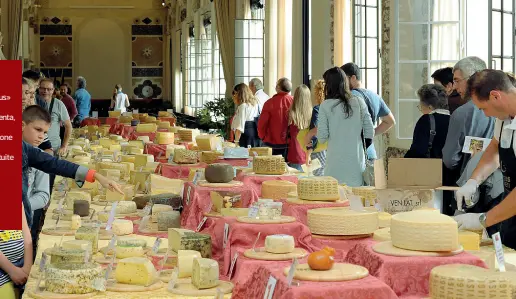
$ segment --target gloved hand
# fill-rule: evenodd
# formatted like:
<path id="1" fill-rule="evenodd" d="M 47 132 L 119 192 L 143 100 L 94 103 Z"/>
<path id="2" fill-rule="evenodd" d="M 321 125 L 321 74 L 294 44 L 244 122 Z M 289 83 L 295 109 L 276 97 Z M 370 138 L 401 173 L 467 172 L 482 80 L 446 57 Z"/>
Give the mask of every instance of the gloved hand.
<path id="1" fill-rule="evenodd" d="M 481 214 L 482 213 L 468 213 L 466 214 L 458 215 L 453 217 L 454 219 L 458 224 L 458 226 L 459 230 L 478 231 L 480 231 L 484 229 L 484 228 L 480 222 L 479 218 Z"/>
<path id="2" fill-rule="evenodd" d="M 475 204 L 472 201 L 474 196 L 477 192 L 478 187 L 478 183 L 477 181 L 473 179 L 469 179 L 463 186 L 459 188 L 455 195 L 456 200 L 457 204 L 457 208 L 459 211 L 463 211 L 463 202 L 466 202 L 466 204 L 469 208 Z"/>

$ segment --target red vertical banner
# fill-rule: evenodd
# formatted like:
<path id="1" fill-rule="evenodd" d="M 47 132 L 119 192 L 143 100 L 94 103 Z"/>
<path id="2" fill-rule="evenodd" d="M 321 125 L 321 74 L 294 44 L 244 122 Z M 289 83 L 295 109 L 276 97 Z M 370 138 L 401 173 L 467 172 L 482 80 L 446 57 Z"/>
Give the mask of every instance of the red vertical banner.
<path id="1" fill-rule="evenodd" d="M 22 226 L 22 135 L 21 131 L 22 125 L 22 88 L 21 84 L 22 76 L 22 61 L 18 60 L 0 60 L 0 184 L 1 194 L 0 205 L 1 209 L 0 226 L 0 230 L 21 230 Z"/>

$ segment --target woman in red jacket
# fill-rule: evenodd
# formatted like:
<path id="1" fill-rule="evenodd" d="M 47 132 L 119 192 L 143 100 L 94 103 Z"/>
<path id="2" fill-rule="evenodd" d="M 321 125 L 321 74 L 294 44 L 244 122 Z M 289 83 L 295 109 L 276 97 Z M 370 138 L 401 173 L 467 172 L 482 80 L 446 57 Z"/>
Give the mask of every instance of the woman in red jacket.
<path id="1" fill-rule="evenodd" d="M 288 154 L 287 158 L 289 166 L 302 171 L 301 165 L 306 164 L 306 153 L 303 149 L 303 146 L 298 142 L 297 137 L 300 130 L 309 128 L 312 114 L 312 106 L 310 89 L 304 84 L 298 87 L 295 91 L 292 105 L 288 113 Z"/>

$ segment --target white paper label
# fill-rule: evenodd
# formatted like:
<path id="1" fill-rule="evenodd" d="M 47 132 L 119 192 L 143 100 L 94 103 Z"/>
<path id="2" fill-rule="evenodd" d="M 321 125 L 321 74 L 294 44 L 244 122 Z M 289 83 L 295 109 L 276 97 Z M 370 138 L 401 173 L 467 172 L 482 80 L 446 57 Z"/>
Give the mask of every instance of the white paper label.
<path id="1" fill-rule="evenodd" d="M 257 206 L 250 206 L 248 212 L 248 217 L 252 218 L 256 218 L 258 214 L 259 209 L 258 208 Z"/>
<path id="2" fill-rule="evenodd" d="M 258 155 L 259 154 L 255 151 L 253 151 L 253 154 L 256 158 Z"/>
<path id="3" fill-rule="evenodd" d="M 168 160 L 168 164 L 172 164 L 173 163 L 173 159 L 174 157 L 173 153 L 171 153 Z"/>
<path id="4" fill-rule="evenodd" d="M 495 249 L 497 261 L 499 266 L 499 270 L 500 272 L 504 272 L 506 271 L 505 266 L 504 254 L 500 233 L 498 232 L 494 234 L 493 233 L 492 238 Z"/>
<path id="5" fill-rule="evenodd" d="M 168 290 L 170 291 L 174 289 L 178 278 L 178 267 L 175 267 L 173 271 L 171 277 L 171 279 L 168 284 Z"/>
<path id="6" fill-rule="evenodd" d="M 200 180 L 201 173 L 198 171 L 196 171 L 195 175 L 194 173 L 193 184 L 196 185 L 197 185 L 199 178 Z"/>
<path id="7" fill-rule="evenodd" d="M 383 209 L 380 203 L 376 203 L 374 206 L 378 212 L 383 212 Z"/>
<path id="8" fill-rule="evenodd" d="M 133 109 L 132 112 L 134 114 L 138 114 L 138 112 L 139 114 L 138 109 Z"/>
<path id="9" fill-rule="evenodd" d="M 167 250 L 165 253 L 163 258 L 160 264 L 160 267 L 157 274 L 158 278 L 160 276 L 162 271 L 163 271 L 164 266 L 166 263 L 168 259 L 169 255 L 169 251 Z"/>
<path id="10" fill-rule="evenodd" d="M 39 269 L 40 273 L 43 273 L 46 264 L 48 259 L 48 255 L 44 252 L 43 251 L 39 266 Z"/>
<path id="11" fill-rule="evenodd" d="M 228 279 L 231 279 L 233 274 L 236 262 L 239 254 L 237 253 L 239 252 L 236 252 L 233 257 L 231 263 L 228 277 L 230 278 Z"/>
<path id="12" fill-rule="evenodd" d="M 224 233 L 223 244 L 223 248 L 227 248 L 226 247 L 228 241 L 229 225 L 228 223 L 225 223 L 224 228 Z"/>
<path id="13" fill-rule="evenodd" d="M 106 270 L 105 277 L 106 282 L 109 278 L 111 274 L 113 267 L 113 260 L 108 266 Z"/>
<path id="14" fill-rule="evenodd" d="M 64 197 L 63 195 L 59 201 L 58 206 L 58 213 L 62 213 L 63 207 L 63 203 L 65 198 L 65 194 Z"/>
<path id="15" fill-rule="evenodd" d="M 190 200 L 191 186 L 188 186 L 187 194 L 186 203 L 188 205 L 190 204 Z"/>
<path id="16" fill-rule="evenodd" d="M 204 217 L 203 218 L 199 224 L 196 229 L 196 232 L 199 232 L 204 224 L 207 220 L 207 217 L 206 216 Z"/>
<path id="17" fill-rule="evenodd" d="M 114 255 L 115 250 L 114 250 L 117 238 L 117 236 L 115 235 L 113 235 L 108 245 L 107 249 L 104 253 L 104 257 L 105 259 L 109 252 L 113 252 Z"/>
<path id="18" fill-rule="evenodd" d="M 141 231 L 141 229 L 145 229 L 147 226 L 151 216 L 149 215 L 147 215 L 142 218 L 138 227 L 138 230 Z"/>
<path id="19" fill-rule="evenodd" d="M 107 231 L 111 230 L 112 223 L 114 220 L 116 212 L 116 209 L 118 202 L 114 202 L 112 205 L 111 212 L 110 210 L 110 215 L 108 219 L 105 230 Z"/>
<path id="20" fill-rule="evenodd" d="M 92 111 L 92 118 L 98 118 L 98 111 Z"/>
<path id="21" fill-rule="evenodd" d="M 350 209 L 354 211 L 363 211 L 364 208 L 362 204 L 361 198 L 358 196 L 353 195 L 349 195 L 348 197 L 350 206 Z"/>
<path id="22" fill-rule="evenodd" d="M 150 215 L 152 209 L 152 205 L 148 203 L 144 208 L 142 212 L 143 217 Z"/>
<path id="23" fill-rule="evenodd" d="M 277 279 L 271 275 L 267 283 L 266 288 L 263 299 L 272 299 L 277 281 Z"/>
<path id="24" fill-rule="evenodd" d="M 490 238 L 486 230 L 487 229 L 483 229 L 482 240 L 486 240 L 490 239 Z"/>
<path id="25" fill-rule="evenodd" d="M 252 247 L 253 251 L 255 251 L 255 248 L 258 241 L 261 235 L 261 232 L 259 232 L 255 241 L 253 244 L 253 249 Z"/>
<path id="26" fill-rule="evenodd" d="M 161 244 L 161 238 L 157 237 L 154 243 L 152 250 L 154 254 L 157 254 L 159 250 L 159 248 Z"/>
<path id="27" fill-rule="evenodd" d="M 296 267 L 297 269 L 298 262 L 297 258 L 294 258 L 288 273 L 287 278 L 287 282 L 290 287 L 292 285 L 292 281 L 295 273 Z"/>
<path id="28" fill-rule="evenodd" d="M 371 206 L 369 198 L 368 200 L 367 198 L 364 202 L 364 207 L 370 207 Z"/>

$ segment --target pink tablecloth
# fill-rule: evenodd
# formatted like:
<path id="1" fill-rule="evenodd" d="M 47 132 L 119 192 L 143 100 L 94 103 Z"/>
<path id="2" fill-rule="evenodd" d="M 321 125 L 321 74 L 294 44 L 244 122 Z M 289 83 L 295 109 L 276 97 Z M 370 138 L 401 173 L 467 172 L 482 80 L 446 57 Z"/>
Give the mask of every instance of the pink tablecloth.
<path id="1" fill-rule="evenodd" d="M 320 208 L 339 207 L 344 207 L 349 206 L 349 202 L 346 202 L 337 204 L 333 203 L 301 204 L 294 204 L 290 203 L 285 200 L 281 200 L 283 203 L 282 214 L 295 217 L 298 221 L 306 225 L 307 223 L 307 211 L 310 209 Z"/>
<path id="2" fill-rule="evenodd" d="M 192 165 L 189 165 L 173 164 L 164 163 L 159 165 L 161 166 L 160 174 L 168 178 L 177 179 L 182 179 L 187 178 L 189 177 L 190 169 L 193 168 L 204 168 L 208 165 L 205 163 L 200 163 Z"/>
<path id="3" fill-rule="evenodd" d="M 223 163 L 231 165 L 235 167 L 247 167 L 249 161 L 253 161 L 250 159 L 219 159 L 214 162 L 215 163 Z"/>
<path id="4" fill-rule="evenodd" d="M 272 262 L 271 265 L 259 267 L 244 283 L 236 283 L 232 296 L 233 299 L 263 298 L 268 281 L 270 276 L 274 276 L 277 280 L 272 299 L 290 299 L 294 298 L 313 299 L 343 298 L 350 299 L 394 299 L 398 298 L 390 288 L 385 283 L 370 275 L 360 280 L 337 282 L 321 282 L 301 281 L 299 286 L 293 286 L 289 287 L 286 278 L 283 272 L 284 265 L 275 266 Z"/>
<path id="5" fill-rule="evenodd" d="M 448 264 L 469 264 L 487 268 L 484 262 L 479 258 L 471 254 L 464 252 L 455 256 L 445 257 L 395 257 L 377 253 L 373 251 L 370 245 L 364 244 L 358 244 L 350 250 L 346 258 L 346 262 L 352 263 L 366 267 L 371 274 L 387 284 L 399 296 L 426 296 L 429 292 L 429 283 L 430 271 L 436 266 Z"/>
<path id="6" fill-rule="evenodd" d="M 293 175 L 277 175 L 279 176 L 272 175 L 264 175 L 246 174 L 241 172 L 236 176 L 235 180 L 242 181 L 246 185 L 251 186 L 256 193 L 260 198 L 261 194 L 261 186 L 264 181 L 275 180 L 283 180 L 290 181 L 297 184 L 298 180 L 297 176 Z"/>
<path id="7" fill-rule="evenodd" d="M 372 237 L 366 238 L 353 239 L 345 240 L 325 239 L 315 238 L 312 235 L 311 245 L 318 250 L 319 250 L 327 246 L 335 249 L 335 254 L 334 259 L 338 262 L 344 262 L 349 251 L 359 244 L 371 245 L 376 243 Z"/>
<path id="8" fill-rule="evenodd" d="M 226 222 L 230 225 L 236 221 L 236 217 L 208 217 L 207 220 L 201 229 L 200 232 L 204 234 L 208 234 L 211 236 L 212 244 L 212 259 L 216 260 L 220 264 L 218 265 L 223 265 L 224 257 L 223 245 L 224 231 L 224 227 Z M 222 266 L 219 269 L 221 275 L 226 275 Z"/>
<path id="9" fill-rule="evenodd" d="M 118 118 L 108 117 L 106 118 L 105 119 L 105 124 L 108 125 L 112 125 L 118 123 Z"/>
<path id="10" fill-rule="evenodd" d="M 240 207 L 246 208 L 254 202 L 258 200 L 258 197 L 254 191 L 248 186 L 244 185 L 232 187 L 204 187 L 195 185 L 191 182 L 185 182 L 183 196 L 183 210 L 181 214 L 181 226 L 188 229 L 196 229 L 198 225 L 204 216 L 204 213 L 211 211 L 212 203 L 210 193 L 211 191 L 224 192 L 229 192 L 235 195 L 240 195 Z"/>
<path id="11" fill-rule="evenodd" d="M 167 146 L 153 143 L 146 143 L 144 149 L 144 153 L 153 155 L 155 159 L 156 162 L 158 160 L 156 159 L 166 158 L 166 150 Z"/>

